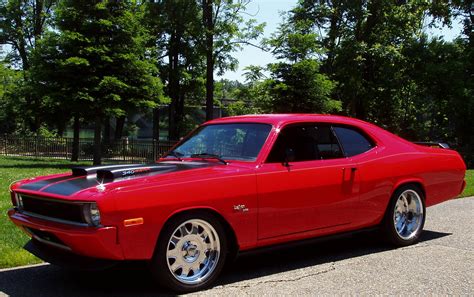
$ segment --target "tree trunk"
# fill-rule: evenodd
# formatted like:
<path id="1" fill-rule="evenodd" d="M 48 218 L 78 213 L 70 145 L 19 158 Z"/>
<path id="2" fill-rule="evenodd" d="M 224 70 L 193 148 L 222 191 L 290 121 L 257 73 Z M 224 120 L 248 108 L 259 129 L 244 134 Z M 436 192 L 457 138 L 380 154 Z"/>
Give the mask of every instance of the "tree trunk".
<path id="1" fill-rule="evenodd" d="M 78 161 L 79 155 L 79 145 L 80 125 L 80 121 L 78 116 L 75 116 L 74 118 L 73 129 L 73 137 L 72 152 L 71 161 L 75 162 Z"/>
<path id="2" fill-rule="evenodd" d="M 331 76 L 334 72 L 333 68 L 336 55 L 335 51 L 337 44 L 337 39 L 341 37 L 340 27 L 341 13 L 341 6 L 340 8 L 341 3 L 337 2 L 334 2 L 332 12 L 330 16 L 330 24 L 329 29 L 326 40 L 327 54 L 327 59 L 323 64 L 322 71 Z"/>
<path id="3" fill-rule="evenodd" d="M 40 39 L 43 32 L 43 15 L 44 1 L 42 0 L 36 0 L 36 4 L 34 8 L 34 27 L 33 34 L 35 39 L 34 41 L 36 46 L 38 39 Z"/>
<path id="4" fill-rule="evenodd" d="M 180 36 L 178 32 L 174 32 L 170 38 L 169 63 L 169 73 L 168 94 L 171 99 L 171 102 L 169 106 L 169 140 L 177 140 L 179 137 L 179 126 L 181 118 L 179 114 L 179 96 L 180 92 L 179 71 L 179 44 Z"/>
<path id="5" fill-rule="evenodd" d="M 125 117 L 123 116 L 121 117 L 117 117 L 116 120 L 116 126 L 114 138 L 116 140 L 118 140 L 122 138 L 124 125 L 125 121 Z"/>
<path id="6" fill-rule="evenodd" d="M 214 35 L 213 4 L 213 0 L 203 0 L 203 21 L 205 29 L 205 41 L 206 63 L 206 121 L 213 120 L 214 86 Z"/>
<path id="7" fill-rule="evenodd" d="M 159 107 L 158 107 L 153 110 L 153 129 L 152 138 L 157 140 L 158 141 L 159 141 L 160 127 L 160 111 Z"/>
<path id="8" fill-rule="evenodd" d="M 104 135 L 103 140 L 104 144 L 110 144 L 111 132 L 110 121 L 110 117 L 106 117 L 105 119 L 104 128 Z"/>
<path id="9" fill-rule="evenodd" d="M 214 100 L 214 75 L 213 54 L 212 52 L 208 52 L 206 56 L 207 65 L 206 66 L 206 121 L 212 120 L 213 118 L 214 104 L 213 106 Z"/>
<path id="10" fill-rule="evenodd" d="M 100 165 L 101 163 L 101 140 L 102 122 L 102 118 L 100 115 L 96 115 L 95 119 L 94 136 L 93 158 L 93 164 L 96 165 Z"/>
<path id="11" fill-rule="evenodd" d="M 355 100 L 354 109 L 356 117 L 363 120 L 367 120 L 367 98 L 371 98 L 372 94 L 373 83 L 375 79 L 375 62 L 372 54 L 366 51 L 363 55 L 364 59 L 361 69 L 361 76 L 362 90 L 358 91 L 354 98 Z M 368 2 L 366 11 L 367 17 L 364 23 L 364 16 L 360 14 L 356 27 L 355 37 L 358 42 L 363 42 L 367 44 L 367 48 L 372 48 L 374 41 L 374 36 L 373 35 L 377 25 L 380 21 L 381 9 L 382 5 L 380 0 L 374 0 Z"/>

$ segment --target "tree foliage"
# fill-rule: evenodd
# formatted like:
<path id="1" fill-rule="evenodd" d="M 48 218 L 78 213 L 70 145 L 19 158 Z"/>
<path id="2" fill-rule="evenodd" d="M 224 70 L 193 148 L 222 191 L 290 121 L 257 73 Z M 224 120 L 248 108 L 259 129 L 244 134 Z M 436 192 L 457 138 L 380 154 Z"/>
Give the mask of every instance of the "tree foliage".
<path id="1" fill-rule="evenodd" d="M 331 99 L 331 95 L 336 84 L 329 79 L 326 75 L 320 72 L 320 64 L 319 57 L 323 51 L 318 43 L 318 36 L 309 30 L 308 21 L 296 21 L 282 24 L 278 32 L 265 42 L 270 46 L 274 55 L 281 62 L 269 64 L 268 69 L 270 73 L 270 78 L 266 82 L 270 98 L 264 105 L 266 110 L 273 112 L 318 112 L 323 113 L 340 111 L 341 107 L 340 102 Z"/>
<path id="2" fill-rule="evenodd" d="M 172 1 L 154 1 L 146 4 L 145 23 L 152 36 L 149 46 L 153 54 L 153 58 L 160 71 L 160 75 L 166 85 L 164 89 L 166 96 L 170 98 L 169 125 L 169 137 L 176 140 L 185 132 L 183 128 L 185 100 L 189 103 L 199 101 L 204 95 L 204 83 L 203 74 L 205 66 L 203 60 L 203 54 L 200 48 L 200 39 L 202 34 L 201 7 L 196 0 L 174 0 Z"/>
<path id="3" fill-rule="evenodd" d="M 55 24 L 56 31 L 51 31 L 42 41 L 35 53 L 35 65 L 32 70 L 33 86 L 37 96 L 43 99 L 46 109 L 66 117 L 71 115 L 92 120 L 95 124 L 95 140 L 94 163 L 100 163 L 101 131 L 104 118 L 111 116 L 121 117 L 132 108 L 145 109 L 155 107 L 162 96 L 162 82 L 156 77 L 157 71 L 146 55 L 145 46 L 148 36 L 138 17 L 133 2 L 127 1 L 89 1 L 65 0 L 60 3 L 56 11 Z"/>
<path id="4" fill-rule="evenodd" d="M 125 118 L 137 112 L 154 109 L 154 138 L 159 136 L 159 123 L 167 122 L 170 139 L 177 139 L 194 126 L 188 107 L 206 105 L 206 119 L 212 118 L 215 104 L 222 107 L 230 114 L 281 112 L 339 113 L 371 121 L 412 140 L 448 141 L 457 146 L 471 166 L 474 159 L 474 127 L 471 122 L 474 115 L 474 38 L 472 1 L 432 1 L 428 0 L 406 1 L 375 0 L 353 1 L 331 0 L 299 0 L 294 9 L 285 13 L 279 29 L 263 42 L 256 44 L 265 27 L 245 12 L 250 0 L 157 0 L 151 1 L 87 0 L 0 0 L 0 44 L 5 52 L 0 70 L 0 132 L 41 133 L 49 129 L 60 135 L 72 122 L 77 138 L 81 122 L 95 122 L 96 163 L 100 152 L 101 128 L 107 136 L 109 118 L 115 117 L 117 122 L 116 138 L 121 138 Z M 238 62 L 233 55 L 244 45 L 252 45 L 272 53 L 276 61 L 268 65 L 246 67 L 243 77 L 244 82 L 216 81 L 214 76 L 236 68 Z M 448 41 L 426 34 L 430 27 L 449 26 L 462 21 L 462 31 L 456 40 Z M 156 107 L 160 104 L 169 104 L 169 115 L 159 114 Z"/>
<path id="5" fill-rule="evenodd" d="M 41 38 L 47 26 L 54 7 L 57 1 L 55 0 L 13 0 L 5 1 L 0 1 L 0 44 L 9 45 L 13 49 L 7 54 L 7 59 L 14 64 L 20 64 L 23 70 L 27 70 L 30 66 L 29 58 L 31 51 L 35 48 L 36 44 Z"/>
<path id="6" fill-rule="evenodd" d="M 226 70 L 235 70 L 238 62 L 231 54 L 240 49 L 244 44 L 257 46 L 251 43 L 262 34 L 265 23 L 260 24 L 254 19 L 245 20 L 243 14 L 251 0 L 200 0 L 202 5 L 202 21 L 204 33 L 201 43 L 206 62 L 206 120 L 213 119 L 214 95 L 214 73 L 217 68 L 218 74 L 222 74 Z"/>
<path id="7" fill-rule="evenodd" d="M 317 42 L 324 51 L 320 71 L 337 84 L 331 96 L 341 101 L 343 110 L 346 114 L 374 122 L 413 140 L 437 140 L 450 141 L 461 147 L 472 147 L 473 126 L 467 122 L 473 113 L 472 79 L 473 75 L 472 62 L 472 5 L 464 1 L 393 1 L 383 0 L 355 1 L 301 0 L 296 8 L 292 10 L 286 24 L 292 24 L 301 22 L 310 27 L 309 33 L 322 33 Z M 427 27 L 443 24 L 450 25 L 454 17 L 464 19 L 464 36 L 453 42 L 446 42 L 428 37 L 425 32 Z M 472 152 L 464 154 L 469 159 L 473 159 Z"/>

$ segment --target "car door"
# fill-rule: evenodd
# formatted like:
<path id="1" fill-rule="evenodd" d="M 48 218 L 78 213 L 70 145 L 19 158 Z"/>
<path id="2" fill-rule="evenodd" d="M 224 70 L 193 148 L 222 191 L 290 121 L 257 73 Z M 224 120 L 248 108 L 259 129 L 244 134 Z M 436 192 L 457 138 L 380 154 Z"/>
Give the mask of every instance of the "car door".
<path id="1" fill-rule="evenodd" d="M 357 172 L 350 159 L 344 157 L 343 153 L 330 125 L 326 124 L 305 123 L 285 127 L 281 130 L 265 163 L 260 166 L 257 171 L 257 183 L 259 210 L 258 217 L 258 236 L 259 240 L 303 232 L 350 224 L 353 217 L 353 208 L 357 200 L 358 184 Z"/>

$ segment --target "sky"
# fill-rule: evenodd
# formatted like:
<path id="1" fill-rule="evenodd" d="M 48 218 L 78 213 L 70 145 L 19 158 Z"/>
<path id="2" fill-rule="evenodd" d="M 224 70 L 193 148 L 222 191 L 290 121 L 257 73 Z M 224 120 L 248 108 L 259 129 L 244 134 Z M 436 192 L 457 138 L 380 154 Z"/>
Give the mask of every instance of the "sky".
<path id="1" fill-rule="evenodd" d="M 266 25 L 264 33 L 264 37 L 268 37 L 277 30 L 278 25 L 281 21 L 280 12 L 288 11 L 297 5 L 297 0 L 252 0 L 247 7 L 247 12 L 251 17 L 256 19 L 260 23 L 265 22 Z M 217 77 L 217 79 L 223 78 L 231 80 L 237 80 L 242 81 L 245 79 L 242 76 L 243 70 L 246 66 L 253 65 L 265 66 L 270 63 L 275 62 L 274 57 L 269 53 L 251 46 L 244 46 L 243 50 L 234 53 L 234 56 L 239 60 L 239 67 L 236 72 L 228 71 L 221 77 Z M 439 29 L 429 29 L 429 33 L 434 36 L 443 36 L 445 40 L 453 40 L 459 33 L 461 29 L 461 23 L 455 23 L 452 28 L 443 27 Z"/>

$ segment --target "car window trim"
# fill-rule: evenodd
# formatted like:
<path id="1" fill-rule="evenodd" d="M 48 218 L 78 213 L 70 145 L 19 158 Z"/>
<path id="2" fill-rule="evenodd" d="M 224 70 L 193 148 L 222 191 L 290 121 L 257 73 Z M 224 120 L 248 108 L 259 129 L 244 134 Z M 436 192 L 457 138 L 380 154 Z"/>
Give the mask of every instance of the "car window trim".
<path id="1" fill-rule="evenodd" d="M 329 122 L 292 122 L 294 123 L 289 123 L 280 128 L 280 132 L 278 134 L 276 138 L 273 142 L 263 163 L 264 164 L 279 164 L 283 162 L 266 162 L 269 157 L 274 146 L 278 140 L 278 138 L 283 130 L 289 127 L 296 126 L 329 126 L 332 133 L 335 138 L 340 149 L 343 154 L 343 156 L 337 158 L 327 159 L 317 159 L 311 160 L 295 161 L 289 162 L 291 163 L 295 163 L 300 164 L 303 162 L 325 161 L 334 160 L 339 160 L 348 158 L 346 156 L 342 146 L 336 134 L 332 129 L 333 123 Z"/>

